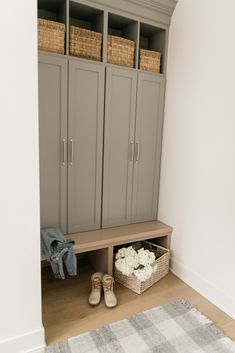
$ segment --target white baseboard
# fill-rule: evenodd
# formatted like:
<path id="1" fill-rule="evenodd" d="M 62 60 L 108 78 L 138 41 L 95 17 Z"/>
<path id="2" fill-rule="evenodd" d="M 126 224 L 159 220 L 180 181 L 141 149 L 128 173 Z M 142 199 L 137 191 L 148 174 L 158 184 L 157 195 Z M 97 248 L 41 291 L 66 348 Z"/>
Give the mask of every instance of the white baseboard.
<path id="1" fill-rule="evenodd" d="M 192 271 L 187 268 L 182 264 L 174 259 L 171 259 L 171 270 L 174 274 L 201 294 L 235 320 L 235 300 L 220 289 L 215 286 L 207 280 L 200 275 Z"/>
<path id="2" fill-rule="evenodd" d="M 31 332 L 29 332 L 21 336 L 15 336 L 3 341 L 0 341 L 0 352 L 7 353 L 43 353 L 45 345 L 44 330 L 43 326 L 42 328 Z"/>
<path id="3" fill-rule="evenodd" d="M 45 353 L 45 350 L 46 346 L 42 347 L 42 348 L 27 352 L 28 353 Z"/>
<path id="4" fill-rule="evenodd" d="M 40 348 L 35 350 L 36 349 L 26 352 L 27 353 L 45 353 L 46 344 L 45 346 L 44 344 L 44 346 Z"/>

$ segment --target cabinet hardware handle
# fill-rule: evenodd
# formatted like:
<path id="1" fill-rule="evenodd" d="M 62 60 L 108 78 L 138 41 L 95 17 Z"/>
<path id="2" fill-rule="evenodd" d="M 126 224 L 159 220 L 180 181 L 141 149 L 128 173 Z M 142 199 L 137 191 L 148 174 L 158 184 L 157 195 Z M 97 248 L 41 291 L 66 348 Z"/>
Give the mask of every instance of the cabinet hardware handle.
<path id="1" fill-rule="evenodd" d="M 140 158 L 140 143 L 138 142 L 136 142 L 136 159 L 135 157 L 136 163 L 139 162 Z"/>
<path id="2" fill-rule="evenodd" d="M 130 143 L 131 156 L 131 160 L 133 163 L 134 159 L 134 143 L 132 140 Z"/>
<path id="3" fill-rule="evenodd" d="M 62 164 L 65 165 L 66 163 L 66 140 L 64 137 L 62 140 Z"/>
<path id="4" fill-rule="evenodd" d="M 70 165 L 73 165 L 74 153 L 74 143 L 73 139 L 70 139 L 70 163 L 69 161 Z"/>

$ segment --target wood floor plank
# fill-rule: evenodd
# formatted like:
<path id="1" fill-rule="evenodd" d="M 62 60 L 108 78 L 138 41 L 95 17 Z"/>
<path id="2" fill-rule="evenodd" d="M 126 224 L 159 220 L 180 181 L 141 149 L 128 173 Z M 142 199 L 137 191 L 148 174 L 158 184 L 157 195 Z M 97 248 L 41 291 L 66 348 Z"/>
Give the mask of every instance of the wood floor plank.
<path id="1" fill-rule="evenodd" d="M 63 281 L 54 279 L 52 274 L 50 268 L 43 268 L 42 273 L 43 320 L 46 336 L 47 344 L 51 344 L 63 339 L 88 331 L 115 321 L 120 320 L 137 313 L 172 301 L 179 298 L 185 298 L 200 311 L 215 323 L 226 335 L 235 341 L 235 321 L 190 287 L 174 275 L 170 273 L 162 280 L 141 295 L 136 294 L 129 290 L 119 284 L 115 283 L 115 289 L 118 299 L 118 306 L 113 309 L 106 309 L 103 301 L 96 307 L 90 307 L 87 301 L 90 289 L 90 276 L 92 273 L 92 269 L 86 265 L 79 265 L 79 276 L 75 278 L 69 278 Z"/>

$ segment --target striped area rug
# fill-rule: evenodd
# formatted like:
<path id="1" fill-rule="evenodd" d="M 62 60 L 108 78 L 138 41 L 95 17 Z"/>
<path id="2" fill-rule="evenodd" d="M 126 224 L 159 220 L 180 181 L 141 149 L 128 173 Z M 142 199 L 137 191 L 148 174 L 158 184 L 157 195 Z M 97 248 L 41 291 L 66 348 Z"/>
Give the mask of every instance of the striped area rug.
<path id="1" fill-rule="evenodd" d="M 235 343 L 228 338 L 224 336 L 220 330 L 216 328 L 214 324 L 188 303 L 183 298 L 172 303 L 143 312 L 126 319 L 80 335 L 58 343 L 52 346 L 47 347 L 45 353 L 235 353 Z"/>

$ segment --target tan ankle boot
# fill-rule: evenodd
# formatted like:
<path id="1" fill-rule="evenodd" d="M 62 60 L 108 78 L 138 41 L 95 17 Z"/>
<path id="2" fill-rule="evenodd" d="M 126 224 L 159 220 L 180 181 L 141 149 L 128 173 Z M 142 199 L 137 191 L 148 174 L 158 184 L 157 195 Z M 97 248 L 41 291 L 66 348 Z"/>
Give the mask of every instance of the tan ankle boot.
<path id="1" fill-rule="evenodd" d="M 89 298 L 89 304 L 94 306 L 99 304 L 101 299 L 101 286 L 102 282 L 103 274 L 99 272 L 95 273 L 91 276 L 91 292 Z"/>
<path id="2" fill-rule="evenodd" d="M 113 284 L 114 282 L 113 277 L 107 274 L 106 273 L 103 277 L 102 282 L 104 292 L 104 296 L 105 304 L 108 308 L 112 308 L 116 306 L 117 304 L 117 299 L 114 293 L 113 288 Z"/>

